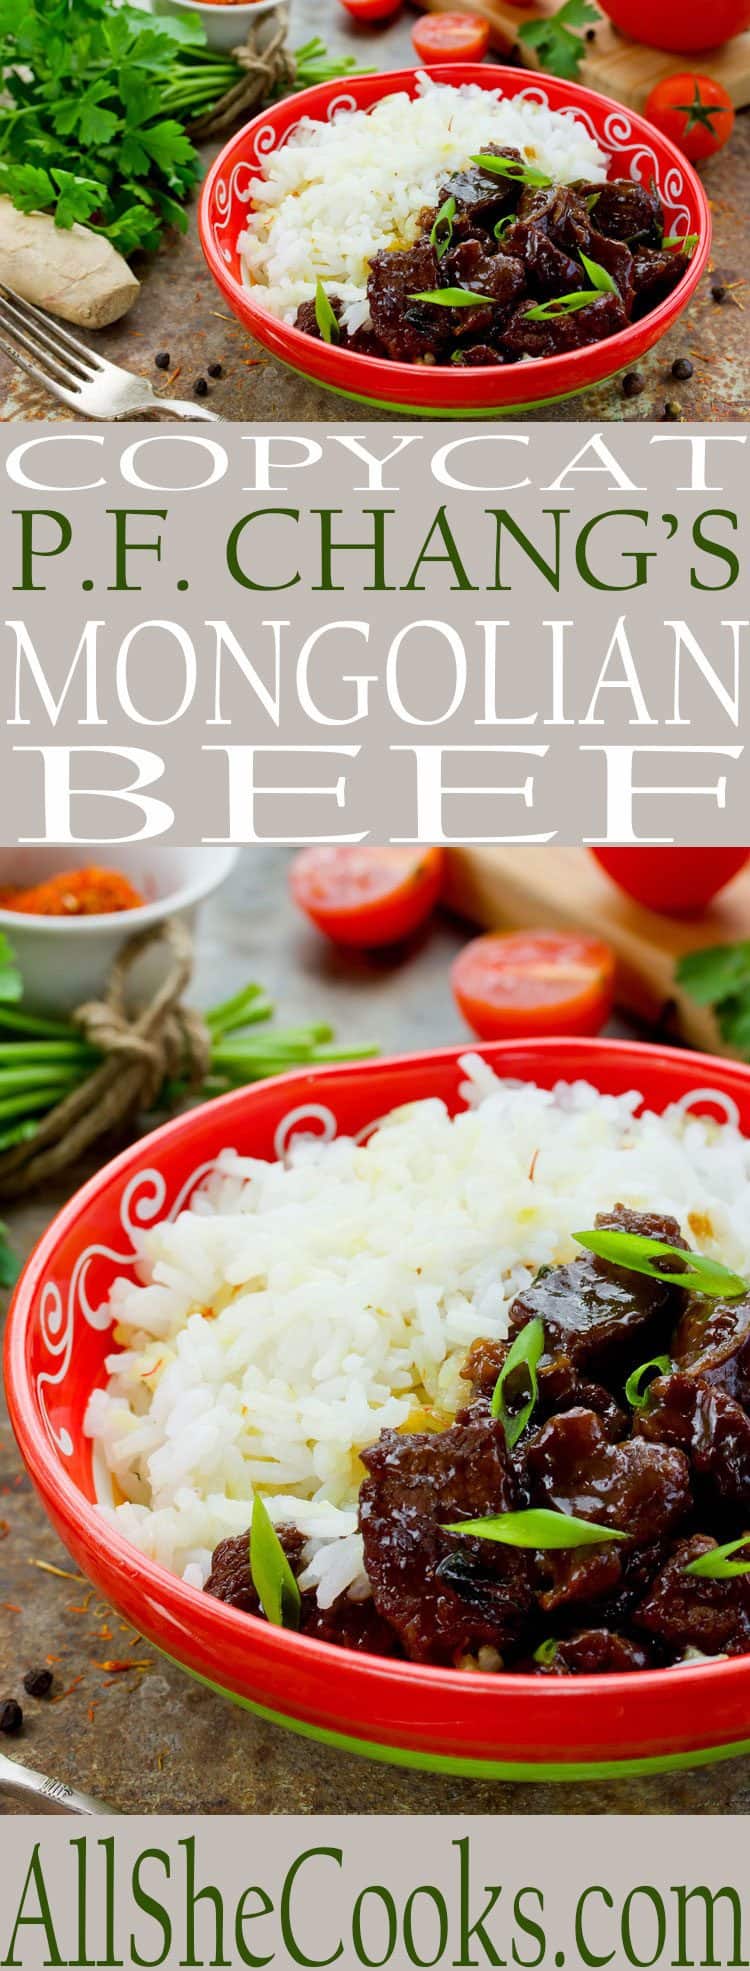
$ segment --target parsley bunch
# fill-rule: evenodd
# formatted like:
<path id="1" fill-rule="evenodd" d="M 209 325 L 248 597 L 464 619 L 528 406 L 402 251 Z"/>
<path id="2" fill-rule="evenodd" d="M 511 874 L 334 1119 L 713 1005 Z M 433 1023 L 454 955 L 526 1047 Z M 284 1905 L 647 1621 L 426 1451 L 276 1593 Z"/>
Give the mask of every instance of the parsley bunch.
<path id="1" fill-rule="evenodd" d="M 0 0 L 0 84 L 6 105 L 0 113 L 0 188 L 21 211 L 47 210 L 64 229 L 79 221 L 104 234 L 126 256 L 138 248 L 155 248 L 165 223 L 185 226 L 184 203 L 198 177 L 198 156 L 183 127 L 187 116 L 206 106 L 208 89 L 215 100 L 237 76 L 234 63 L 207 57 L 200 21 L 196 29 L 185 19 L 158 19 L 126 6 L 114 9 L 108 0 Z"/>

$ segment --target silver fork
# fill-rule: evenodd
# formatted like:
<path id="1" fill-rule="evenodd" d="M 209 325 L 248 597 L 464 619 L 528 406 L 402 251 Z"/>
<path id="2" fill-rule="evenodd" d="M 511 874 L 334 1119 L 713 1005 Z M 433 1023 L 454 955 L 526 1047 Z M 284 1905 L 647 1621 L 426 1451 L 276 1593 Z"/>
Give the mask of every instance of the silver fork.
<path id="1" fill-rule="evenodd" d="M 150 382 L 106 360 L 62 327 L 59 322 L 0 283 L 0 350 L 32 378 L 78 414 L 95 419 L 116 421 L 144 411 L 157 411 L 162 415 L 202 421 L 221 421 L 216 413 L 191 401 L 156 396 Z"/>

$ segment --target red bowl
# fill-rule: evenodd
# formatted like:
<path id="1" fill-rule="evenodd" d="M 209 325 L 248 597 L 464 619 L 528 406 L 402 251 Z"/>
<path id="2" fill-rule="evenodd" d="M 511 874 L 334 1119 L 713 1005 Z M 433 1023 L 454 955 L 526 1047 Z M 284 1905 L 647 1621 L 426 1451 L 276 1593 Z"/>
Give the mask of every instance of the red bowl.
<path id="1" fill-rule="evenodd" d="M 463 370 L 406 364 L 347 351 L 316 340 L 273 317 L 254 301 L 252 286 L 243 282 L 236 243 L 247 222 L 250 183 L 271 151 L 287 140 L 303 116 L 326 121 L 340 108 L 367 108 L 399 89 L 415 95 L 418 70 L 411 69 L 323 84 L 281 101 L 235 134 L 218 156 L 204 181 L 198 214 L 201 243 L 209 268 L 231 309 L 262 344 L 288 366 L 330 390 L 384 410 L 445 418 L 499 415 L 548 404 L 574 394 L 635 365 L 683 312 L 707 264 L 711 239 L 710 209 L 700 179 L 674 145 L 634 112 L 583 87 L 549 76 L 530 80 L 527 72 L 495 65 L 443 64 L 433 72 L 442 83 L 469 83 L 575 114 L 612 157 L 612 174 L 645 183 L 654 178 L 663 201 L 669 232 L 699 235 L 699 244 L 680 284 L 649 316 L 614 336 L 589 347 L 530 363 Z"/>
<path id="2" fill-rule="evenodd" d="M 106 1166 L 68 1203 L 41 1239 L 16 1289 L 6 1332 L 6 1376 L 12 1422 L 24 1460 L 56 1529 L 82 1570 L 150 1642 L 214 1687 L 265 1718 L 344 1748 L 407 1766 L 506 1780 L 597 1778 L 689 1766 L 750 1751 L 750 1656 L 636 1674 L 547 1680 L 516 1675 L 464 1674 L 356 1654 L 267 1625 L 194 1590 L 139 1554 L 97 1513 L 91 1447 L 81 1427 L 90 1390 L 103 1382 L 109 1323 L 100 1306 L 114 1276 L 132 1268 L 132 1230 L 182 1206 L 226 1143 L 257 1156 L 278 1157 L 295 1131 L 364 1133 L 391 1107 L 421 1096 L 441 1096 L 453 1112 L 460 1106 L 461 1047 L 428 1054 L 294 1074 L 231 1094 L 171 1122 Z M 568 1038 L 484 1045 L 476 1050 L 500 1072 L 552 1086 L 558 1079 L 588 1078 L 604 1093 L 638 1089 L 656 1111 L 675 1101 L 750 1128 L 750 1068 L 716 1058 L 645 1045 Z"/>

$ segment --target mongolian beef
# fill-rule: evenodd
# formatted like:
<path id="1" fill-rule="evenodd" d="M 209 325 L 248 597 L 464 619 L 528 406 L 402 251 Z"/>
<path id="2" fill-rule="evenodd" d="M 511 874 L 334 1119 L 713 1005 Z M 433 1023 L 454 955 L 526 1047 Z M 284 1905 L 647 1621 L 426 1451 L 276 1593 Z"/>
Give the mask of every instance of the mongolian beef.
<path id="1" fill-rule="evenodd" d="M 525 162 L 518 148 L 488 144 L 442 185 L 437 204 L 420 214 L 418 237 L 404 248 L 377 252 L 370 261 L 367 282 L 368 319 L 362 326 L 348 327 L 345 300 L 319 281 L 316 299 L 305 301 L 296 311 L 295 326 L 303 332 L 353 351 L 413 364 L 466 366 L 504 364 L 565 353 L 612 336 L 655 309 L 684 276 L 689 257 L 674 240 L 665 241 L 665 216 L 657 190 L 626 180 L 559 184 Z"/>
<path id="2" fill-rule="evenodd" d="M 346 1648 L 461 1669 L 504 1669 L 543 1676 L 639 1670 L 750 1650 L 750 1574 L 744 1542 L 750 1507 L 750 1297 L 741 1280 L 721 1270 L 708 1291 L 675 1218 L 617 1206 L 597 1215 L 594 1233 L 579 1237 L 618 1255 L 618 1263 L 589 1248 L 565 1265 L 543 1266 L 512 1304 L 506 1341 L 476 1341 L 463 1367 L 468 1401 L 446 1428 L 386 1429 L 363 1454 L 358 1520 L 364 1546 L 365 1586 L 322 1608 L 310 1589 L 296 1590 L 295 1628 Z M 251 1571 L 249 1530 L 218 1544 L 206 1592 L 248 1613 L 264 1613 Z M 291 1523 L 272 1535 L 293 1584 L 303 1569 L 304 1536 Z M 604 215 L 612 226 L 629 224 L 614 187 Z"/>

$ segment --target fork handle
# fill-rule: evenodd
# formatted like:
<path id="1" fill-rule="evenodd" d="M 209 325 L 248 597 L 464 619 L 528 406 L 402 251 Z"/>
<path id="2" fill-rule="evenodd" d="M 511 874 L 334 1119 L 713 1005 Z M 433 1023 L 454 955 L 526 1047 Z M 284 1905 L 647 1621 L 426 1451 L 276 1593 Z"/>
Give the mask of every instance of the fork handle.
<path id="1" fill-rule="evenodd" d="M 0 1793 L 17 1801 L 29 1811 L 59 1814 L 98 1815 L 116 1811 L 107 1803 L 96 1800 L 70 1787 L 67 1783 L 53 1779 L 0 1754 Z"/>

